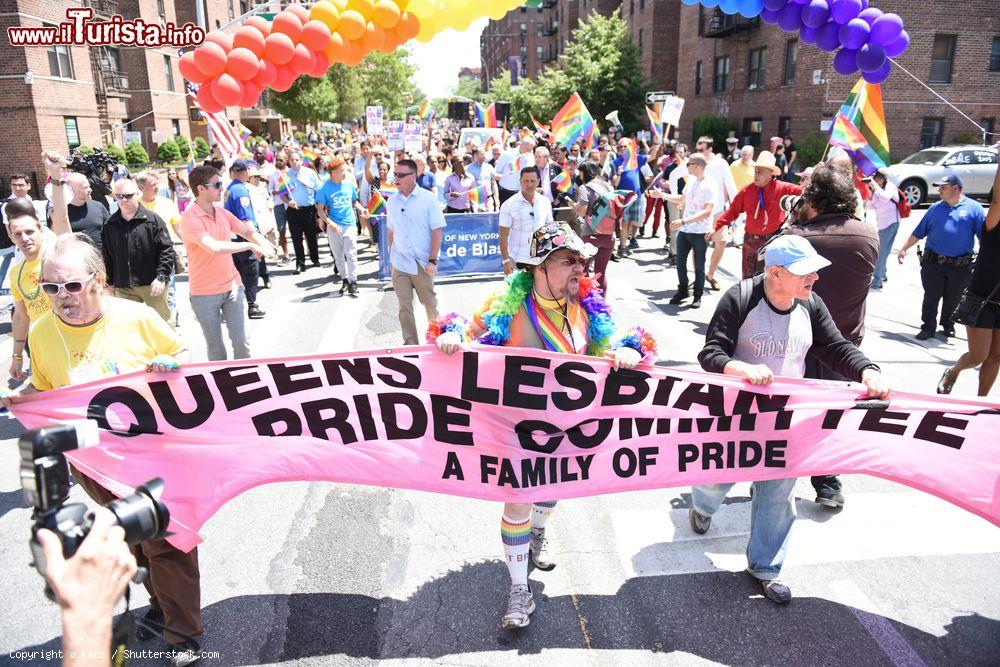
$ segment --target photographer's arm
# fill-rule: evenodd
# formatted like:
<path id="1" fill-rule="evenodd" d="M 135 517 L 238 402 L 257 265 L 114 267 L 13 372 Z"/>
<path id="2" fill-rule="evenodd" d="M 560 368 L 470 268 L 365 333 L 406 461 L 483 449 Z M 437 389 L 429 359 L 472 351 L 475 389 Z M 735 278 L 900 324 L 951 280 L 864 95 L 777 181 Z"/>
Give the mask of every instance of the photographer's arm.
<path id="1" fill-rule="evenodd" d="M 68 218 L 67 203 L 63 186 L 56 184 L 61 178 L 66 163 L 63 157 L 54 151 L 44 151 L 43 156 L 47 173 L 52 181 L 51 215 L 52 225 L 52 230 L 57 235 L 69 234 L 72 230 Z"/>

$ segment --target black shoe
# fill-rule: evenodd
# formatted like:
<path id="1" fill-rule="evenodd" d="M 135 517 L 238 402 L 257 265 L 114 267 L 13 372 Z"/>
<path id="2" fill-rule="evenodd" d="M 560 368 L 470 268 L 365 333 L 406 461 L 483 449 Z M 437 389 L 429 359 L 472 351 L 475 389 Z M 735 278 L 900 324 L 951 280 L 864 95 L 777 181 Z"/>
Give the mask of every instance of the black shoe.
<path id="1" fill-rule="evenodd" d="M 703 534 L 707 533 L 711 525 L 712 517 L 702 515 L 693 508 L 689 510 L 689 521 L 693 531 L 698 534 Z"/>
<path id="2" fill-rule="evenodd" d="M 767 580 L 757 579 L 762 588 L 765 597 L 773 602 L 780 604 L 787 604 L 792 600 L 792 595 L 789 587 L 777 579 Z"/>
<path id="3" fill-rule="evenodd" d="M 817 491 L 815 502 L 820 505 L 833 509 L 839 509 L 843 507 L 845 503 L 845 498 L 839 490 L 828 488 L 822 488 Z"/>
<path id="4" fill-rule="evenodd" d="M 173 646 L 170 662 L 171 667 L 186 667 L 200 661 L 201 659 L 201 647 L 196 641 L 186 641 L 181 644 Z"/>
<path id="5" fill-rule="evenodd" d="M 915 339 L 920 341 L 931 339 L 934 335 L 934 331 L 922 330 L 915 335 Z"/>
<path id="6" fill-rule="evenodd" d="M 955 328 L 944 328 L 941 333 L 942 337 L 947 340 L 947 339 L 956 335 Z"/>
<path id="7" fill-rule="evenodd" d="M 667 302 L 672 305 L 678 305 L 683 301 L 688 298 L 689 294 L 682 292 L 678 292 Z"/>
<path id="8" fill-rule="evenodd" d="M 313 260 L 311 263 L 311 264 L 313 268 L 317 268 L 320 267 L 320 262 L 317 260 Z"/>
<path id="9" fill-rule="evenodd" d="M 249 307 L 248 311 L 248 315 L 249 319 L 262 319 L 266 314 L 258 305 L 254 304 Z"/>
<path id="10" fill-rule="evenodd" d="M 262 278 L 262 285 L 261 289 L 270 289 L 271 285 L 271 281 L 269 277 L 266 277 Z"/>
<path id="11" fill-rule="evenodd" d="M 345 278 L 342 281 L 339 291 L 339 294 L 342 295 L 348 290 L 350 282 Z"/>
<path id="12" fill-rule="evenodd" d="M 619 262 L 620 259 L 617 253 L 612 253 L 609 259 L 612 262 Z"/>
<path id="13" fill-rule="evenodd" d="M 358 287 L 356 281 L 348 284 L 348 290 L 349 296 L 356 298 L 358 297 Z"/>
<path id="14" fill-rule="evenodd" d="M 304 271 L 305 267 L 297 264 L 294 270 L 293 271 L 293 275 L 298 275 Z"/>
<path id="15" fill-rule="evenodd" d="M 137 623 L 135 626 L 135 637 L 141 641 L 148 641 L 152 639 L 156 636 L 152 631 Z M 144 620 L 148 620 L 160 624 L 164 624 L 164 616 L 162 610 L 150 608 L 143 617 Z"/>
<path id="16" fill-rule="evenodd" d="M 696 297 L 692 302 L 689 307 L 693 309 L 696 309 L 701 307 L 701 301 L 700 297 Z"/>

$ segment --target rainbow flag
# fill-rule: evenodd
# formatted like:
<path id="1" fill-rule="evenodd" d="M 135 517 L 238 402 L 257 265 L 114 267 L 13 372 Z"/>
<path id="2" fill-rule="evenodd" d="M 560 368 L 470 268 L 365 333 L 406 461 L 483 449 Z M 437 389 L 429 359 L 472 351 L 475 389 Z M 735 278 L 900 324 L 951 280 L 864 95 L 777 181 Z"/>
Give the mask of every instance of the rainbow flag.
<path id="1" fill-rule="evenodd" d="M 534 165 L 534 158 L 533 154 L 527 153 L 524 154 L 519 154 L 514 162 L 515 171 L 519 172 L 523 169 Z"/>
<path id="2" fill-rule="evenodd" d="M 521 128 L 519 132 L 519 136 L 521 141 L 523 141 L 528 138 L 532 138 L 533 134 L 531 130 L 527 128 Z"/>
<path id="3" fill-rule="evenodd" d="M 501 136 L 501 144 L 506 148 L 510 135 L 507 129 L 506 120 L 505 121 L 502 129 Z"/>
<path id="4" fill-rule="evenodd" d="M 252 135 L 252 131 L 240 122 L 238 125 L 241 140 L 245 142 L 248 137 Z"/>
<path id="5" fill-rule="evenodd" d="M 484 153 L 488 153 L 496 142 L 493 137 L 488 137 L 486 142 L 483 148 Z"/>
<path id="6" fill-rule="evenodd" d="M 638 169 L 638 152 L 639 154 L 638 146 L 633 138 L 627 148 L 623 157 L 623 167 L 625 171 Z"/>
<path id="7" fill-rule="evenodd" d="M 535 119 L 533 115 L 529 114 L 529 117 L 535 128 L 537 132 L 546 131 L 550 130 L 550 126 L 541 123 L 536 119 Z"/>
<path id="8" fill-rule="evenodd" d="M 495 128 L 498 126 L 497 121 L 497 117 L 495 103 L 491 103 L 487 108 L 485 114 L 485 127 L 490 128 Z"/>
<path id="9" fill-rule="evenodd" d="M 646 107 L 646 113 L 650 126 L 650 130 L 657 144 L 661 139 L 663 134 L 663 127 L 659 120 L 659 115 L 654 110 L 649 107 Z"/>
<path id="10" fill-rule="evenodd" d="M 550 180 L 558 191 L 565 193 L 569 192 L 572 186 L 572 180 L 567 171 L 562 171 Z"/>
<path id="11" fill-rule="evenodd" d="M 482 185 L 463 193 L 467 195 L 468 199 L 471 204 L 481 205 L 485 203 L 489 196 L 486 185 Z"/>
<path id="12" fill-rule="evenodd" d="M 829 143 L 843 148 L 866 176 L 870 176 L 878 169 L 888 166 L 890 159 L 890 149 L 880 87 L 878 84 L 869 84 L 863 78 L 859 80 L 841 107 L 835 120 Z"/>
<path id="13" fill-rule="evenodd" d="M 588 128 L 594 124 L 594 120 L 578 93 L 574 92 L 552 120 L 551 129 L 555 141 L 567 147 L 579 139 L 587 137 Z"/>
<path id="14" fill-rule="evenodd" d="M 430 122 L 433 117 L 435 112 L 431 105 L 429 98 L 425 98 L 418 111 L 418 115 L 422 121 Z"/>
<path id="15" fill-rule="evenodd" d="M 477 102 L 474 102 L 475 109 L 476 125 L 478 127 L 486 127 L 486 110 L 484 106 Z"/>
<path id="16" fill-rule="evenodd" d="M 382 215 L 386 214 L 387 210 L 386 202 L 380 191 L 374 190 L 366 206 L 366 208 L 371 215 Z"/>
<path id="17" fill-rule="evenodd" d="M 195 160 L 194 154 L 192 150 L 189 161 L 187 164 L 187 171 L 189 174 L 197 166 Z"/>
<path id="18" fill-rule="evenodd" d="M 293 184 L 288 179 L 286 175 L 282 172 L 278 172 L 279 176 L 279 186 L 275 193 L 280 197 L 291 197 L 291 193 L 294 188 Z"/>
<path id="19" fill-rule="evenodd" d="M 600 131 L 596 123 L 592 119 L 587 124 L 584 139 L 584 150 L 589 151 L 598 148 L 600 135 Z"/>
<path id="20" fill-rule="evenodd" d="M 388 183 L 382 183 L 379 189 L 382 195 L 386 197 L 390 196 L 398 191 L 398 186 L 394 184 Z"/>

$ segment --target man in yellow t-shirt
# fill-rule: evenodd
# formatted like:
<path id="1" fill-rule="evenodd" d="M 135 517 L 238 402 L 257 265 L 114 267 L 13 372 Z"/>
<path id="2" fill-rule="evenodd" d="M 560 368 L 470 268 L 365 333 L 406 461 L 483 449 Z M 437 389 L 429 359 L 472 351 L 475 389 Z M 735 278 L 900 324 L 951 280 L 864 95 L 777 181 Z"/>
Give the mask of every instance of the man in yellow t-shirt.
<path id="1" fill-rule="evenodd" d="M 731 173 L 736 184 L 737 191 L 741 190 L 754 181 L 755 172 L 754 153 L 753 146 L 747 145 L 742 147 L 740 154 L 740 159 L 733 162 L 730 166 Z"/>

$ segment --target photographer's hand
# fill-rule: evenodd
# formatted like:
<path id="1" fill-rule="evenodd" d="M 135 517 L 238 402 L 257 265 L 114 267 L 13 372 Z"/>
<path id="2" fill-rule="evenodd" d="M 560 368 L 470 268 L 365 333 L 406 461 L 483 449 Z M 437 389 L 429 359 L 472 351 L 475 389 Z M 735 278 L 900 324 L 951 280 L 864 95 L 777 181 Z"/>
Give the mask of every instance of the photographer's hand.
<path id="1" fill-rule="evenodd" d="M 43 549 L 46 562 L 46 577 L 57 598 L 61 611 L 63 626 L 63 656 L 76 655 L 76 659 L 63 664 L 108 664 L 108 653 L 111 641 L 112 619 L 116 605 L 123 595 L 127 585 L 137 571 L 136 562 L 124 540 L 124 531 L 120 526 L 114 525 L 114 515 L 107 509 L 97 508 L 92 528 L 74 556 L 67 560 L 63 558 L 61 540 L 49 530 L 38 530 L 38 539 Z"/>

